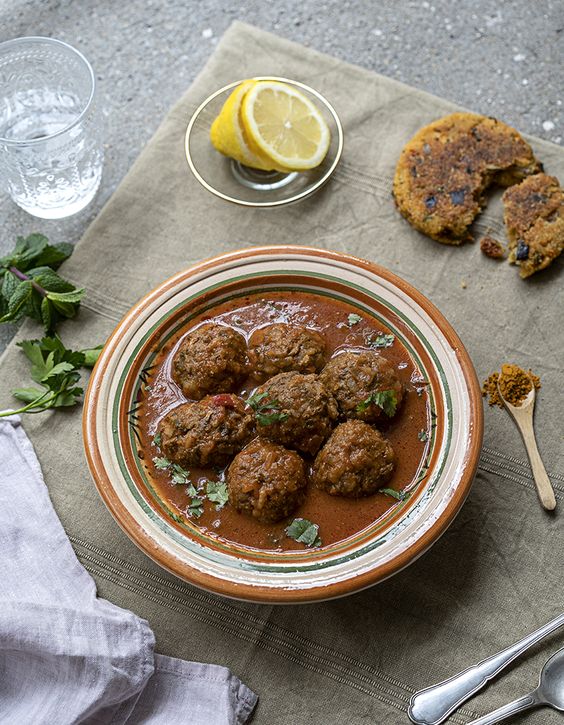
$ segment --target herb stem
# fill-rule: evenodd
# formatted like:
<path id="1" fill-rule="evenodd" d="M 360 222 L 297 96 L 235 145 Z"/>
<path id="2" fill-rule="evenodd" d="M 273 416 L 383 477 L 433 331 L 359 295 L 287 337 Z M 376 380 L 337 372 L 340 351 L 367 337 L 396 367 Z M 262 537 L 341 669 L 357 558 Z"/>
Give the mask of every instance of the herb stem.
<path id="1" fill-rule="evenodd" d="M 43 287 L 42 287 L 27 275 L 19 270 L 14 266 L 10 266 L 8 269 L 13 275 L 22 281 L 31 281 L 32 286 L 35 288 L 42 297 L 46 297 L 47 293 Z"/>
<path id="2" fill-rule="evenodd" d="M 40 402 L 44 405 L 49 402 L 55 399 L 60 392 L 54 392 L 49 395 L 49 391 L 46 391 L 43 395 L 30 402 L 29 404 L 17 410 L 13 411 L 8 411 L 0 412 L 0 418 L 27 412 L 30 409 L 37 406 Z"/>

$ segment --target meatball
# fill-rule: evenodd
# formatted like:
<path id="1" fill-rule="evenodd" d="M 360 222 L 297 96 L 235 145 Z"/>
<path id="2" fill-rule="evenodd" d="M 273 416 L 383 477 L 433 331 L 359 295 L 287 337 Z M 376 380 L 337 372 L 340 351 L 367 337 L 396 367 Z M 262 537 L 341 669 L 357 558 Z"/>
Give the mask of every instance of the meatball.
<path id="1" fill-rule="evenodd" d="M 358 353 L 349 351 L 338 355 L 330 360 L 320 374 L 321 381 L 336 400 L 341 414 L 347 418 L 355 418 L 371 423 L 393 416 L 400 405 L 403 397 L 403 387 L 396 370 L 386 358 L 373 351 L 365 351 Z M 376 394 L 392 391 L 382 398 Z"/>
<path id="2" fill-rule="evenodd" d="M 268 439 L 290 448 L 314 455 L 328 436 L 338 415 L 337 405 L 334 399 L 327 391 L 315 374 L 304 375 L 295 372 L 279 373 L 258 389 L 249 401 L 256 411 L 257 431 L 260 437 Z"/>
<path id="3" fill-rule="evenodd" d="M 279 373 L 293 371 L 305 374 L 319 372 L 325 361 L 325 341 L 321 334 L 314 330 L 302 327 L 279 323 L 260 328 L 253 333 L 249 342 L 249 358 L 253 376 L 258 381 L 263 381 Z"/>
<path id="4" fill-rule="evenodd" d="M 217 324 L 207 323 L 192 331 L 179 348 L 173 360 L 173 376 L 187 398 L 198 400 L 209 394 L 230 392 L 248 376 L 248 365 L 246 341 L 244 337 L 232 328 Z"/>
<path id="5" fill-rule="evenodd" d="M 158 428 L 161 435 L 161 448 L 167 458 L 176 463 L 186 466 L 220 466 L 225 464 L 255 436 L 254 415 L 245 405 L 244 401 L 235 395 L 221 394 L 213 396 L 208 396 L 200 401 L 181 404 L 168 413 L 160 422 Z"/>
<path id="6" fill-rule="evenodd" d="M 379 431 L 364 422 L 356 420 L 349 420 L 339 425 L 334 431 L 315 459 L 313 468 L 312 479 L 317 487 L 324 490 L 330 494 L 356 498 L 373 494 L 387 483 L 392 475 L 395 465 L 395 456 L 391 444 Z"/>
<path id="7" fill-rule="evenodd" d="M 258 520 L 266 523 L 278 521 L 290 515 L 304 501 L 307 480 L 303 461 L 298 454 L 274 443 L 257 438 L 248 445 L 234 458 L 227 472 L 227 482 L 230 504 L 239 511 L 249 513 Z"/>

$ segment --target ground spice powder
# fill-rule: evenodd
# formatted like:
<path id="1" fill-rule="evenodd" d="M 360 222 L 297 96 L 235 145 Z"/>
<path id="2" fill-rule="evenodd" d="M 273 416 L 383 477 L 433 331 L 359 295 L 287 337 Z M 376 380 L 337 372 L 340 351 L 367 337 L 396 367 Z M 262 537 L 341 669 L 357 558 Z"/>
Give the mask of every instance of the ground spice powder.
<path id="1" fill-rule="evenodd" d="M 534 374 L 529 369 L 528 373 L 515 364 L 503 364 L 501 368 L 501 373 L 495 372 L 490 375 L 483 383 L 482 392 L 483 397 L 489 397 L 489 405 L 503 407 L 503 401 L 499 393 L 498 384 L 502 394 L 507 401 L 513 405 L 519 406 L 529 393 L 533 386 L 537 389 L 541 388 L 540 378 Z"/>

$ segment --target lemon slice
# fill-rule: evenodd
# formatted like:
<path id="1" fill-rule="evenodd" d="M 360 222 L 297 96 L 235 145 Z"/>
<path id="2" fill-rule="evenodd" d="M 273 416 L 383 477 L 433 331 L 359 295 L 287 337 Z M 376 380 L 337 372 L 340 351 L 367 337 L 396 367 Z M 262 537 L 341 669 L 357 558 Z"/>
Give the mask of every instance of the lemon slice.
<path id="1" fill-rule="evenodd" d="M 303 94 L 289 85 L 276 81 L 257 81 L 247 91 L 243 100 L 241 117 L 252 150 L 267 156 L 281 168 L 298 171 L 314 168 L 320 164 L 326 156 L 330 142 L 330 131 L 321 114 L 312 102 Z"/>
<path id="2" fill-rule="evenodd" d="M 213 145 L 219 152 L 238 161 L 243 164 L 250 167 L 263 170 L 279 170 L 276 163 L 258 149 L 251 150 L 241 118 L 241 108 L 243 99 L 248 90 L 254 86 L 256 81 L 248 80 L 241 83 L 232 91 L 212 125 L 210 131 L 210 138 Z"/>

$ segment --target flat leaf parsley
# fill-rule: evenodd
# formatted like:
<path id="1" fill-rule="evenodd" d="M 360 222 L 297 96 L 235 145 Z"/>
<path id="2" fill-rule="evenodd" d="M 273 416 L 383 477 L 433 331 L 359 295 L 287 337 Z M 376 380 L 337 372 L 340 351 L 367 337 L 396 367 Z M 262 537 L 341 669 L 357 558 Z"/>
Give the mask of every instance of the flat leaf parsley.
<path id="1" fill-rule="evenodd" d="M 280 405 L 279 401 L 275 399 L 267 402 L 263 402 L 270 394 L 266 391 L 260 393 L 256 392 L 248 398 L 246 402 L 255 412 L 258 424 L 265 426 L 277 422 L 282 422 L 288 418 L 288 414 L 280 411 Z"/>
<path id="2" fill-rule="evenodd" d="M 319 536 L 319 526 L 306 519 L 300 518 L 295 518 L 292 522 L 285 530 L 287 536 L 298 542 L 303 543 L 308 547 L 318 547 L 322 545 L 322 542 Z"/>
<path id="3" fill-rule="evenodd" d="M 27 340 L 17 343 L 31 363 L 30 373 L 32 380 L 38 385 L 13 389 L 12 394 L 26 405 L 17 410 L 0 413 L 0 417 L 22 413 L 38 413 L 53 408 L 75 406 L 83 392 L 83 388 L 78 384 L 81 377 L 81 368 L 90 367 L 95 363 L 101 348 L 78 351 L 74 351 L 66 348 L 59 337 L 54 336 L 36 340 Z"/>
<path id="4" fill-rule="evenodd" d="M 356 412 L 363 412 L 368 409 L 371 404 L 374 404 L 381 408 L 388 417 L 392 417 L 395 413 L 397 408 L 397 396 L 395 390 L 387 390 L 383 391 L 374 391 L 365 399 L 356 406 Z"/>

